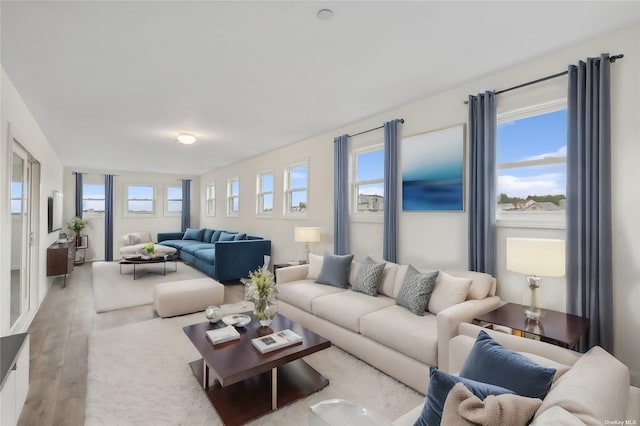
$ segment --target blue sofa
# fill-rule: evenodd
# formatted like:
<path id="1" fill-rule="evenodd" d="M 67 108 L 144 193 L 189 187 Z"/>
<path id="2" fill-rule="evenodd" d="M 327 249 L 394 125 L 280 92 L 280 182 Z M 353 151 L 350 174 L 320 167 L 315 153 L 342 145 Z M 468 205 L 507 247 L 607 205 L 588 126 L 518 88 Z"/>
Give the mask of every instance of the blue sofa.
<path id="1" fill-rule="evenodd" d="M 237 280 L 244 277 L 248 277 L 250 271 L 260 268 L 264 262 L 264 255 L 271 255 L 271 241 L 258 237 L 236 232 L 215 230 L 205 228 L 201 229 L 188 228 L 185 232 L 158 233 L 158 244 L 176 248 L 181 259 L 219 281 Z"/>

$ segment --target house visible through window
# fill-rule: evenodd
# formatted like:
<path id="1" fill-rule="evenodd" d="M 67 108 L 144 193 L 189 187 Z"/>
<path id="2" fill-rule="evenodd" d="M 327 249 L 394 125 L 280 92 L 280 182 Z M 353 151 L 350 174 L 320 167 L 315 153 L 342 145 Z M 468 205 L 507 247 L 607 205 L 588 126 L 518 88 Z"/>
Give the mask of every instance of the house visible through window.
<path id="1" fill-rule="evenodd" d="M 566 152 L 567 112 L 564 104 L 554 111 L 535 111 L 527 116 L 520 115 L 515 119 L 509 119 L 507 114 L 501 118 L 497 128 L 497 154 L 496 158 L 497 168 L 497 218 L 509 218 L 513 219 L 564 215 L 566 196 Z"/>
<path id="2" fill-rule="evenodd" d="M 167 186 L 166 207 L 166 213 L 169 215 L 180 215 L 182 211 L 182 186 Z"/>
<path id="3" fill-rule="evenodd" d="M 227 192 L 227 216 L 237 216 L 239 213 L 239 178 L 228 179 Z"/>
<path id="4" fill-rule="evenodd" d="M 351 203 L 351 209 L 353 213 L 360 214 L 374 214 L 378 215 L 382 213 L 384 209 L 384 151 L 382 146 L 377 145 L 353 152 L 351 169 L 352 175 L 351 180 L 352 184 Z"/>
<path id="5" fill-rule="evenodd" d="M 273 215 L 273 195 L 274 176 L 273 172 L 264 172 L 258 174 L 256 187 L 257 189 L 257 215 Z"/>
<path id="6" fill-rule="evenodd" d="M 155 211 L 155 190 L 154 186 L 136 185 L 127 185 L 127 211 L 129 214 L 152 215 Z"/>
<path id="7" fill-rule="evenodd" d="M 308 163 L 304 162 L 289 166 L 285 168 L 285 215 L 296 215 L 306 213 L 308 208 Z"/>
<path id="8" fill-rule="evenodd" d="M 206 215 L 209 216 L 215 216 L 215 184 L 209 184 L 206 188 Z"/>
<path id="9" fill-rule="evenodd" d="M 83 197 L 82 203 L 83 213 L 90 214 L 104 214 L 105 208 L 105 184 L 97 184 L 85 183 L 82 185 Z"/>

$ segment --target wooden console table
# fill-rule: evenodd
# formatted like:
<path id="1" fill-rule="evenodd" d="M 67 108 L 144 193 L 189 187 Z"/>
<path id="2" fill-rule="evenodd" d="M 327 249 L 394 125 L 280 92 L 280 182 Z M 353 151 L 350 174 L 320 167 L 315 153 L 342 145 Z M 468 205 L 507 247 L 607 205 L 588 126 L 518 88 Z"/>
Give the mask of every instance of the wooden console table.
<path id="1" fill-rule="evenodd" d="M 63 287 L 66 286 L 67 275 L 70 274 L 73 269 L 75 262 L 75 241 L 71 240 L 69 240 L 62 242 L 57 242 L 48 247 L 47 252 L 47 276 L 51 276 L 64 275 L 64 282 Z"/>
<path id="2" fill-rule="evenodd" d="M 589 326 L 589 320 L 579 316 L 569 314 L 551 310 L 546 310 L 546 314 L 539 321 L 529 320 L 525 315 L 521 304 L 507 303 L 492 311 L 473 319 L 476 324 L 493 324 L 510 328 L 513 330 L 512 334 L 521 336 L 528 334 L 539 336 L 540 340 L 542 341 L 571 349 L 576 345 L 579 340 L 586 332 Z"/>

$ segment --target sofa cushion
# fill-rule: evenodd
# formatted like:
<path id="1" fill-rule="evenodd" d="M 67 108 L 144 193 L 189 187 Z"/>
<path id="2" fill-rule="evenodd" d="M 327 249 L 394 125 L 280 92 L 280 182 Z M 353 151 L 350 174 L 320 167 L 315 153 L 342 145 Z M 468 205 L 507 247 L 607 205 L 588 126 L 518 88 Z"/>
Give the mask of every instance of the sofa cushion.
<path id="1" fill-rule="evenodd" d="M 312 302 L 312 313 L 317 316 L 349 330 L 360 333 L 360 319 L 363 315 L 371 313 L 395 304 L 394 300 L 385 296 L 373 297 L 368 296 L 361 293 L 350 291 L 346 291 L 315 298 Z"/>
<path id="2" fill-rule="evenodd" d="M 203 236 L 205 231 L 206 230 L 202 229 L 187 228 L 182 239 L 187 240 L 202 241 Z"/>
<path id="3" fill-rule="evenodd" d="M 436 281 L 435 287 L 429 301 L 428 309 L 431 313 L 436 314 L 450 307 L 466 300 L 468 291 L 472 280 L 463 278 L 455 277 L 445 272 L 440 272 Z"/>
<path id="4" fill-rule="evenodd" d="M 559 406 L 553 406 L 547 409 L 532 422 L 531 425 L 538 426 L 546 426 L 550 425 L 557 426 L 583 426 L 586 424 L 563 408 Z"/>
<path id="5" fill-rule="evenodd" d="M 450 375 L 432 367 L 430 369 L 430 379 L 427 394 L 422 412 L 415 424 L 417 426 L 437 426 L 441 424 L 441 418 L 446 400 L 451 389 L 458 383 L 463 383 L 474 395 L 483 400 L 490 395 L 513 394 L 510 390 L 496 386 L 468 379 Z"/>
<path id="6" fill-rule="evenodd" d="M 427 307 L 439 273 L 438 271 L 427 273 L 419 273 L 413 266 L 409 265 L 403 281 L 403 284 L 396 299 L 397 304 L 406 308 L 416 315 L 423 316 Z"/>
<path id="7" fill-rule="evenodd" d="M 352 290 L 371 296 L 377 296 L 378 292 L 378 288 L 381 282 L 383 271 L 385 267 L 385 263 L 378 263 L 369 257 L 367 257 L 360 267 L 352 284 Z"/>
<path id="8" fill-rule="evenodd" d="M 214 232 L 215 232 L 214 230 L 207 228 L 205 228 L 204 233 L 202 239 L 203 242 L 210 242 Z"/>
<path id="9" fill-rule="evenodd" d="M 398 265 L 391 262 L 387 262 L 383 271 L 382 278 L 380 285 L 378 288 L 379 293 L 389 297 L 395 297 L 395 277 L 398 269 Z"/>
<path id="10" fill-rule="evenodd" d="M 217 242 L 219 239 L 222 233 L 222 231 L 220 230 L 215 230 L 212 235 L 211 238 L 210 242 L 213 243 Z"/>
<path id="11" fill-rule="evenodd" d="M 235 241 L 242 240 L 246 240 L 247 238 L 247 234 L 245 233 L 236 233 L 233 240 Z"/>
<path id="12" fill-rule="evenodd" d="M 350 266 L 354 256 L 353 254 L 345 255 L 332 255 L 326 252 L 325 251 L 323 258 L 322 267 L 315 282 L 318 283 L 331 285 L 342 288 L 346 288 L 349 283 Z"/>
<path id="13" fill-rule="evenodd" d="M 504 347 L 494 340 L 485 331 L 480 331 L 475 343 L 460 371 L 460 376 L 482 382 L 488 383 L 510 389 L 520 395 L 533 398 L 544 398 L 549 391 L 556 369 L 544 367 L 532 361 L 528 358 L 510 349 Z"/>
<path id="14" fill-rule="evenodd" d="M 193 255 L 196 251 L 204 249 L 209 249 L 213 248 L 212 244 L 203 242 L 194 242 L 194 244 L 189 244 L 184 246 L 181 250 L 185 252 Z"/>
<path id="15" fill-rule="evenodd" d="M 128 244 L 126 245 L 132 245 L 143 244 L 152 242 L 151 236 L 149 232 L 140 232 L 138 233 L 130 233 L 125 236 L 128 240 Z"/>
<path id="16" fill-rule="evenodd" d="M 446 270 L 445 272 L 453 276 L 463 278 L 471 279 L 472 281 L 467 294 L 467 299 L 473 299 L 478 300 L 486 298 L 489 294 L 493 283 L 493 277 L 489 274 L 480 272 L 470 271 Z"/>
<path id="17" fill-rule="evenodd" d="M 309 264 L 307 276 L 307 279 L 316 280 L 319 274 L 322 267 L 323 260 L 323 256 L 317 255 L 309 252 Z"/>
<path id="18" fill-rule="evenodd" d="M 159 243 L 161 245 L 177 248 L 175 249 L 181 250 L 185 247 L 192 244 L 199 244 L 200 242 L 193 240 L 165 240 Z"/>
<path id="19" fill-rule="evenodd" d="M 360 333 L 364 336 L 428 365 L 437 365 L 437 321 L 436 316 L 432 315 L 417 316 L 406 309 L 397 305 L 395 305 L 364 315 L 360 319 Z"/>
<path id="20" fill-rule="evenodd" d="M 289 304 L 294 306 L 307 312 L 312 312 L 312 301 L 318 297 L 341 292 L 346 292 L 347 290 L 338 288 L 333 286 L 321 285 L 316 284 L 311 281 L 299 281 L 290 283 L 278 284 L 278 298 Z"/>
<path id="21" fill-rule="evenodd" d="M 236 235 L 236 233 L 231 233 L 224 231 L 222 231 L 219 237 L 218 241 L 224 242 L 225 241 L 233 241 Z"/>
<path id="22" fill-rule="evenodd" d="M 208 264 L 213 265 L 215 261 L 215 248 L 213 248 L 211 244 L 208 244 L 206 248 L 201 248 L 194 252 L 193 254 L 196 258 L 204 261 Z"/>
<path id="23" fill-rule="evenodd" d="M 624 418 L 628 404 L 630 380 L 628 368 L 599 346 L 595 346 L 577 360 L 569 371 L 559 378 L 545 398 L 542 405 L 536 414 L 536 419 L 547 410 L 554 406 L 559 406 L 589 425 L 602 425 L 607 420 Z"/>

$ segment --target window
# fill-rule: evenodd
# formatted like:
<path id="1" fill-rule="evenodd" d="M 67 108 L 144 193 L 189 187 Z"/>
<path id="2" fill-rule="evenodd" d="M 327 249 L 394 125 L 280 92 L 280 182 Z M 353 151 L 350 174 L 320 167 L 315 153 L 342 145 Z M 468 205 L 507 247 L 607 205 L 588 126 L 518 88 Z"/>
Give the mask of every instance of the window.
<path id="1" fill-rule="evenodd" d="M 99 184 L 83 183 L 82 188 L 82 198 L 83 196 L 82 204 L 83 214 L 104 214 L 105 208 L 105 184 Z"/>
<path id="2" fill-rule="evenodd" d="M 256 202 L 257 204 L 257 215 L 270 216 L 273 214 L 273 199 L 274 195 L 273 191 L 274 179 L 274 173 L 270 171 L 266 172 L 258 173 L 256 186 L 257 196 Z"/>
<path id="3" fill-rule="evenodd" d="M 206 188 L 206 199 L 205 212 L 207 216 L 215 216 L 215 184 L 209 184 Z"/>
<path id="4" fill-rule="evenodd" d="M 351 199 L 351 208 L 352 214 L 376 217 L 381 217 L 384 209 L 384 150 L 382 144 L 373 146 L 353 151 L 351 159 L 351 180 L 352 184 Z"/>
<path id="5" fill-rule="evenodd" d="M 239 216 L 239 178 L 228 179 L 227 190 L 227 216 Z"/>
<path id="6" fill-rule="evenodd" d="M 182 209 L 182 186 L 167 186 L 166 191 L 166 207 L 165 214 L 173 216 L 177 215 L 181 215 Z"/>
<path id="7" fill-rule="evenodd" d="M 11 214 L 20 214 L 22 211 L 22 182 L 18 181 L 11 181 Z"/>
<path id="8" fill-rule="evenodd" d="M 284 175 L 285 177 L 285 207 L 284 211 L 285 215 L 297 215 L 306 214 L 308 207 L 308 163 L 304 162 L 286 167 Z"/>
<path id="9" fill-rule="evenodd" d="M 496 218 L 502 221 L 501 225 L 509 226 L 507 221 L 514 220 L 521 226 L 523 221 L 557 223 L 558 227 L 564 226 L 564 219 L 566 196 L 566 145 L 567 121 L 566 100 L 513 114 L 503 114 L 498 117 L 496 162 L 497 166 L 497 199 Z"/>
<path id="10" fill-rule="evenodd" d="M 127 213 L 134 215 L 153 215 L 155 212 L 155 187 L 147 185 L 127 185 Z"/>

